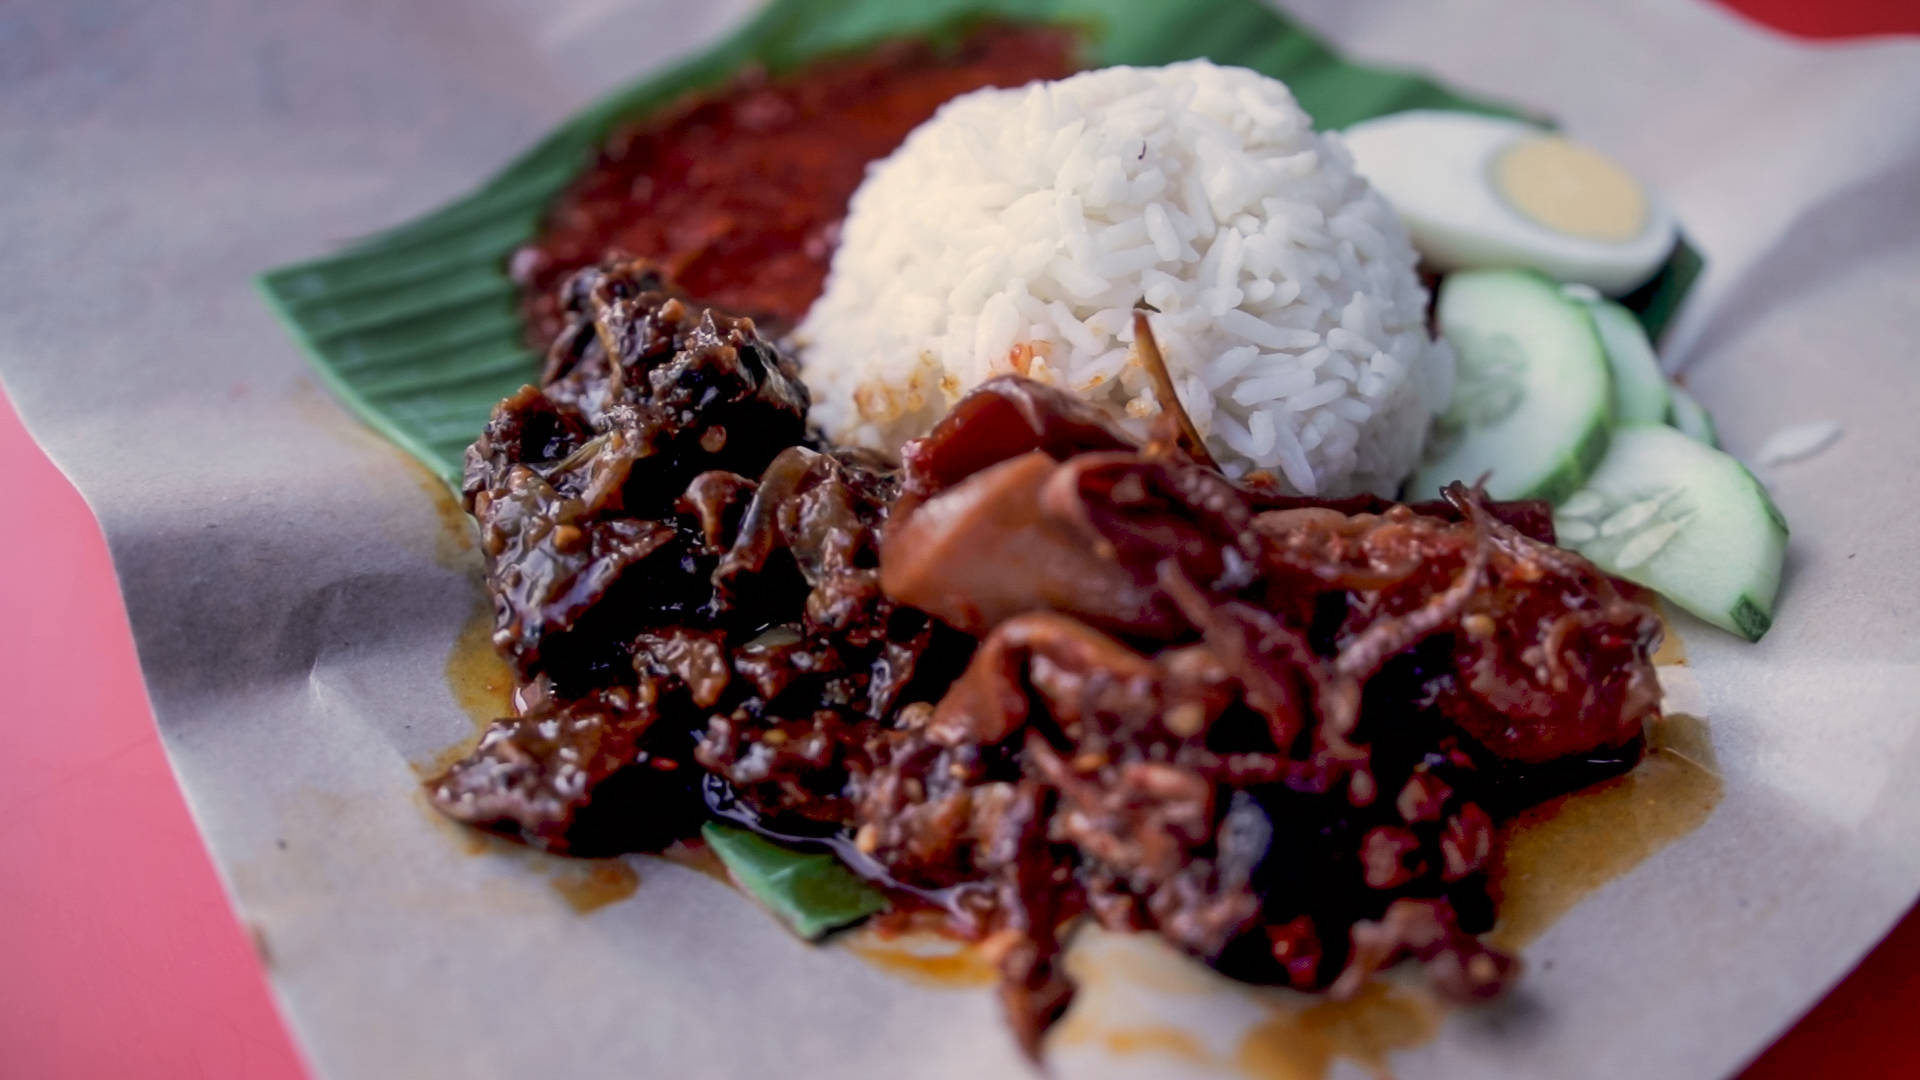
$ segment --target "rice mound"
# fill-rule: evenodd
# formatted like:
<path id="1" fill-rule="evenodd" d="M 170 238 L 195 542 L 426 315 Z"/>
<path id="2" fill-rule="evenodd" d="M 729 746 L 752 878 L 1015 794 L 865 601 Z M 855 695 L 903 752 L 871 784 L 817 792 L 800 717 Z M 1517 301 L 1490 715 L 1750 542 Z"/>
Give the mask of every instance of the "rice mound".
<path id="1" fill-rule="evenodd" d="M 852 200 L 824 293 L 793 335 L 815 403 L 812 418 L 834 439 L 891 453 L 929 428 L 966 390 L 995 375 L 1016 372 L 1084 394 L 1142 432 L 1159 409 L 1150 381 L 1131 351 L 1133 310 L 1143 303 L 1183 405 L 1224 469 L 1234 476 L 1264 469 L 1298 494 L 1333 496 L 1367 491 L 1390 496 L 1417 463 L 1433 416 L 1445 403 L 1454 374 L 1451 354 L 1426 333 L 1426 294 L 1415 273 L 1415 252 L 1389 206 L 1360 179 L 1338 137 L 1318 136 L 1284 84 L 1251 71 L 1194 61 L 1157 68 L 1107 68 L 1021 88 L 980 90 L 951 100 L 870 172 Z"/>

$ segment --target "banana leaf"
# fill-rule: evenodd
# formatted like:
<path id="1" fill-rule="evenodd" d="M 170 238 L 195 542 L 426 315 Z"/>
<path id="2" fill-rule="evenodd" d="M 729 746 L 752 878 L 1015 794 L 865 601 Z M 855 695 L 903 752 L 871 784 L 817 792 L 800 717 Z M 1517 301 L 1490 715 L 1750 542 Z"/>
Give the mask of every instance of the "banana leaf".
<path id="1" fill-rule="evenodd" d="M 327 383 L 361 417 L 439 474 L 457 484 L 464 450 L 478 435 L 495 403 L 537 376 L 538 365 L 506 265 L 511 253 L 533 238 L 551 201 L 592 162 L 594 150 L 616 125 L 687 94 L 719 86 L 749 65 L 777 73 L 904 35 L 945 40 L 986 19 L 1064 23 L 1081 32 L 1088 66 L 1165 63 L 1201 57 L 1254 69 L 1284 80 L 1321 129 L 1336 129 L 1379 115 L 1422 107 L 1527 117 L 1523 109 L 1462 94 L 1412 73 L 1345 60 L 1305 28 L 1257 0 L 861 0 L 775 0 L 740 31 L 696 57 L 618 88 L 582 110 L 462 199 L 332 254 L 268 271 L 256 279 L 262 295 Z M 707 838 L 741 885 L 808 938 L 876 911 L 884 899 L 826 854 L 794 851 L 731 827 L 714 825 Z M 1663 272 L 1627 302 L 1657 336 L 1699 272 L 1699 256 L 1683 242 Z"/>
<path id="2" fill-rule="evenodd" d="M 1450 108 L 1518 116 L 1513 108 L 1459 94 L 1413 74 L 1348 62 L 1303 28 L 1256 0 L 1179 0 L 1150 4 L 1119 0 L 776 0 L 737 33 L 699 56 L 615 90 L 572 117 L 470 194 L 436 211 L 323 257 L 271 270 L 257 278 L 262 294 L 326 381 L 364 419 L 444 477 L 456 479 L 465 447 L 476 437 L 495 403 L 534 377 L 538 367 L 505 266 L 511 252 L 534 237 L 548 203 L 591 162 L 594 149 L 616 124 L 687 94 L 719 85 L 750 64 L 776 73 L 901 35 L 947 38 L 986 18 L 1067 23 L 1083 32 L 1089 64 L 1157 64 L 1198 57 L 1250 67 L 1285 80 L 1321 127 L 1339 128 L 1369 117 L 1412 108 Z"/>
<path id="3" fill-rule="evenodd" d="M 829 852 L 800 850 L 781 845 L 739 826 L 714 821 L 703 826 L 702 835 L 711 850 L 723 862 L 737 885 L 764 905 L 801 938 L 815 941 L 831 931 L 860 921 L 888 907 L 887 897 L 857 877 Z"/>

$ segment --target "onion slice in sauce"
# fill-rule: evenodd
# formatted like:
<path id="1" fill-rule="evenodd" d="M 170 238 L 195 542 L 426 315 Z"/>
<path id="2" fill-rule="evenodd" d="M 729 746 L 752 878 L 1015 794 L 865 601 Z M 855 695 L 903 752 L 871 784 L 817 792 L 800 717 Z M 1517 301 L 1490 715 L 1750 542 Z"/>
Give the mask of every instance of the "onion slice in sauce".
<path id="1" fill-rule="evenodd" d="M 1150 378 L 1164 415 L 1171 417 L 1176 425 L 1174 444 L 1197 462 L 1217 471 L 1219 467 L 1206 448 L 1204 441 L 1179 399 L 1170 373 L 1152 332 L 1146 311 L 1135 310 L 1133 320 L 1135 335 L 1135 353 Z"/>

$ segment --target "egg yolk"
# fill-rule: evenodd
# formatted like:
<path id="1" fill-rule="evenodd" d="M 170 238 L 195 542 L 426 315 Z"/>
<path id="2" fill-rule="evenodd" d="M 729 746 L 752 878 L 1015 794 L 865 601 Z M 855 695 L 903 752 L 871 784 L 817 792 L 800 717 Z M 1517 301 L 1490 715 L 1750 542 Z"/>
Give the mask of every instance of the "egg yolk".
<path id="1" fill-rule="evenodd" d="M 1633 176 L 1599 152 L 1557 136 L 1545 136 L 1518 140 L 1495 157 L 1491 171 L 1494 186 L 1510 205 L 1538 225 L 1572 236 L 1602 241 L 1623 242 L 1633 239 L 1645 228 L 1649 214 L 1648 202 L 1642 186 Z"/>

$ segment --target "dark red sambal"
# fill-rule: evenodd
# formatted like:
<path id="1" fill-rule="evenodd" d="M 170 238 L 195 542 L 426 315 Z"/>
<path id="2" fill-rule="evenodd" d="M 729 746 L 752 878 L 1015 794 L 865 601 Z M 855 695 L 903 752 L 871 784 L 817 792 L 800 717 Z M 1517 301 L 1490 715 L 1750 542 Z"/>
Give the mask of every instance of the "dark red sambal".
<path id="1" fill-rule="evenodd" d="M 796 323 L 821 291 L 841 220 L 868 164 L 890 153 L 946 100 L 971 90 L 1061 77 L 1075 70 L 1075 36 L 1061 27 L 984 27 L 947 49 L 920 41 L 894 43 L 858 56 L 840 57 L 777 79 L 754 75 L 615 132 L 592 167 L 558 200 L 537 240 L 514 257 L 513 273 L 527 295 L 531 336 L 543 349 L 565 325 L 556 285 L 614 250 L 653 261 L 687 293 L 723 309 L 750 315 L 775 330 Z"/>

